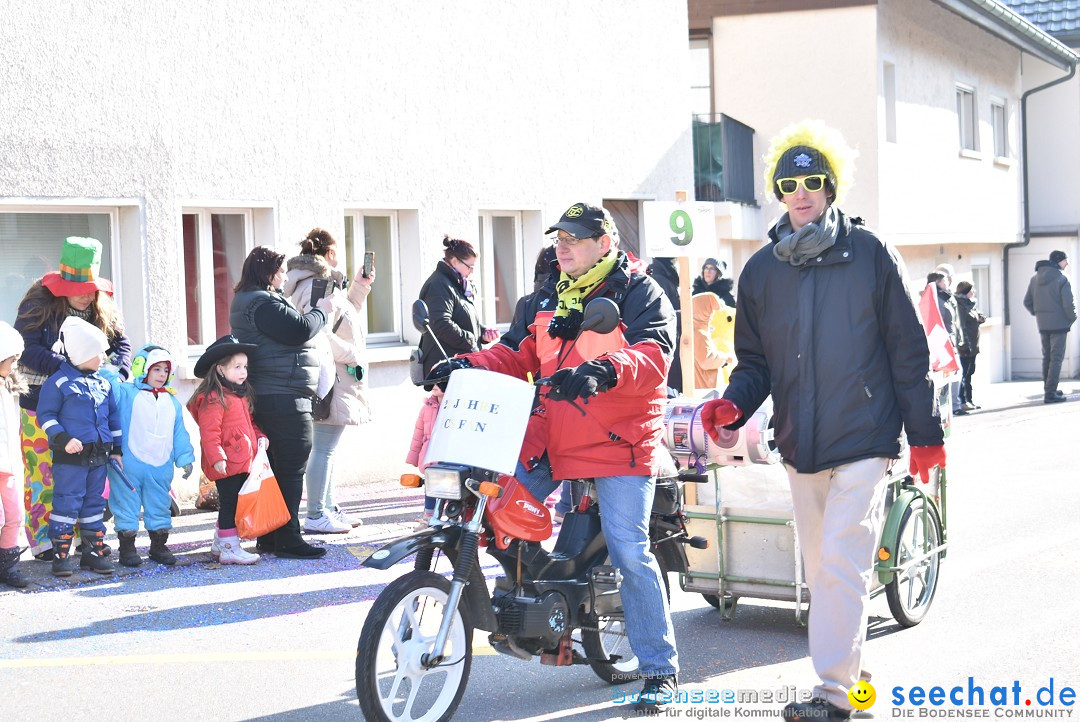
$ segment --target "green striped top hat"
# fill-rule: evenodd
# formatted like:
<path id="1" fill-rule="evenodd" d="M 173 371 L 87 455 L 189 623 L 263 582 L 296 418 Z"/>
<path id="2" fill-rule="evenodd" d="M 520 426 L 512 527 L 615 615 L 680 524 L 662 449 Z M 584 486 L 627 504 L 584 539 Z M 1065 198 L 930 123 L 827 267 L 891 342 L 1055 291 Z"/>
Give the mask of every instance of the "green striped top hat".
<path id="1" fill-rule="evenodd" d="M 113 288 L 111 281 L 98 276 L 101 260 L 102 244 L 94 238 L 68 237 L 64 242 L 61 252 L 60 263 L 60 270 L 48 273 L 42 279 L 42 285 L 56 296 L 77 296 L 100 291 L 112 294 Z"/>

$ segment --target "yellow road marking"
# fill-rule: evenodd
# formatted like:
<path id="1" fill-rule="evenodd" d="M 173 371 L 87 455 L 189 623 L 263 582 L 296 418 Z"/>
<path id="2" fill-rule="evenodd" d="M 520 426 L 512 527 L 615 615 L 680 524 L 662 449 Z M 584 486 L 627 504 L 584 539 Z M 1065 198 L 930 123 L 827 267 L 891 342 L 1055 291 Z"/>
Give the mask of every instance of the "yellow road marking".
<path id="1" fill-rule="evenodd" d="M 200 664 L 220 662 L 266 662 L 312 660 L 353 660 L 356 654 L 354 650 L 332 650 L 298 651 L 281 650 L 264 652 L 219 652 L 140 655 L 89 656 L 81 657 L 35 658 L 0 660 L 0 669 L 150 665 L 177 664 Z M 487 642 L 487 632 L 476 630 L 473 639 L 473 653 L 477 656 L 489 656 L 497 654 Z"/>
<path id="2" fill-rule="evenodd" d="M 356 652 L 352 650 L 337 650 L 297 651 L 281 650 L 268 652 L 234 652 L 99 656 L 44 658 L 32 658 L 5 660 L 0 660 L 0 669 L 54 667 L 117 666 L 171 664 L 197 664 L 240 661 L 257 662 L 308 660 L 347 660 L 355 659 Z"/>

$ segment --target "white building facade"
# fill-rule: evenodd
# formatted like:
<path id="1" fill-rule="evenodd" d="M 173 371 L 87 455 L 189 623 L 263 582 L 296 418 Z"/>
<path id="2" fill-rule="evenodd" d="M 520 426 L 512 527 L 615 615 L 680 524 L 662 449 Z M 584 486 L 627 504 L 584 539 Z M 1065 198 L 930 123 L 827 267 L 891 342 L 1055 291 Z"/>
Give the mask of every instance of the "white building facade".
<path id="1" fill-rule="evenodd" d="M 369 380 L 378 422 L 349 430 L 337 472 L 345 477 L 386 478 L 400 474 L 422 392 L 408 384 L 406 359 L 417 338 L 408 310 L 442 253 L 443 234 L 467 239 L 480 250 L 481 318 L 490 327 L 508 323 L 518 296 L 532 290 L 533 263 L 547 227 L 575 200 L 609 201 L 623 210 L 624 235 L 633 239 L 641 200 L 673 200 L 676 192 L 693 186 L 688 92 L 685 88 L 686 5 L 638 0 L 455 3 L 243 2 L 200 0 L 174 5 L 126 0 L 49 2 L 3 0 L 0 39 L 0 252 L 6 260 L 0 317 L 11 322 L 20 297 L 34 280 L 57 266 L 61 240 L 70 235 L 97 237 L 106 246 L 102 274 L 111 278 L 134 347 L 153 342 L 169 348 L 179 360 L 182 398 L 192 390 L 191 368 L 205 346 L 228 331 L 228 303 L 243 260 L 252 247 L 266 244 L 291 257 L 311 227 L 326 227 L 339 241 L 351 276 L 367 251 L 374 251 L 378 278 L 368 302 Z"/>

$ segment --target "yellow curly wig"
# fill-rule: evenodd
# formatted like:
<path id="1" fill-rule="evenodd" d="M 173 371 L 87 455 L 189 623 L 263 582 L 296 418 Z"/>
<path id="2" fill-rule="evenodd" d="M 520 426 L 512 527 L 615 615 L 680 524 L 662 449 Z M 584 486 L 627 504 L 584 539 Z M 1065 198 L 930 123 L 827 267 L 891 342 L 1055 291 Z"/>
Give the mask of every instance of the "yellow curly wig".
<path id="1" fill-rule="evenodd" d="M 859 153 L 847 145 L 840 131 L 826 125 L 823 121 L 814 119 L 805 119 L 799 122 L 789 125 L 772 138 L 769 148 L 763 158 L 765 167 L 764 176 L 766 193 L 773 193 L 774 183 L 773 177 L 777 163 L 786 150 L 797 145 L 805 145 L 816 149 L 823 154 L 831 167 L 836 179 L 836 197 L 832 203 L 839 204 L 853 183 L 854 171 L 854 161 Z"/>

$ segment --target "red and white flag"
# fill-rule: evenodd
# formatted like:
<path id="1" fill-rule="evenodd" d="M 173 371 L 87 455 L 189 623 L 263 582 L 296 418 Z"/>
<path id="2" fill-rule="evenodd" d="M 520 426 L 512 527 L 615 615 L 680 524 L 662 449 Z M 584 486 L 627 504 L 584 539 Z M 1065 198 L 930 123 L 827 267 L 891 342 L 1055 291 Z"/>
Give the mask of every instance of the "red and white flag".
<path id="1" fill-rule="evenodd" d="M 920 312 L 929 348 L 931 367 L 932 371 L 951 372 L 959 372 L 960 368 L 956 350 L 945 327 L 937 301 L 937 288 L 935 283 L 928 283 L 922 294 L 920 301 Z"/>

